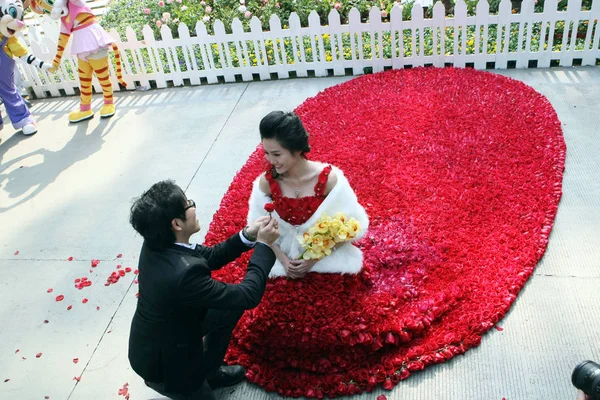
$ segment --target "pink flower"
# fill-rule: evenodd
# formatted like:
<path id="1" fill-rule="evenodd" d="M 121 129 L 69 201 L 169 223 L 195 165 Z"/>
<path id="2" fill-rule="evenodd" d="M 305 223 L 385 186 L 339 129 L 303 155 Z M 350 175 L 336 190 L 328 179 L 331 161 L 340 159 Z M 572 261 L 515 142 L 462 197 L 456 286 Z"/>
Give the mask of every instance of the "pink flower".
<path id="1" fill-rule="evenodd" d="M 212 12 L 212 7 L 210 6 L 206 6 L 205 11 L 208 15 L 209 14 Z"/>
<path id="2" fill-rule="evenodd" d="M 249 19 L 252 15 L 253 14 L 249 11 L 247 11 L 244 13 L 244 17 L 247 19 Z"/>
<path id="3" fill-rule="evenodd" d="M 164 1 L 159 1 L 158 4 L 159 7 L 164 7 L 165 5 Z"/>
<path id="4" fill-rule="evenodd" d="M 381 13 L 381 15 L 383 18 L 387 18 L 388 14 L 389 13 L 385 10 L 384 9 Z"/>
<path id="5" fill-rule="evenodd" d="M 278 2 L 275 4 L 276 9 L 277 8 L 280 8 L 280 6 Z"/>
<path id="6" fill-rule="evenodd" d="M 162 25 L 162 22 L 159 20 L 156 21 L 156 25 L 159 29 Z"/>
<path id="7" fill-rule="evenodd" d="M 200 2 L 200 5 L 205 6 L 206 4 L 207 3 L 203 0 Z"/>
<path id="8" fill-rule="evenodd" d="M 150 14 L 150 9 L 148 8 L 144 8 L 143 11 L 143 13 L 147 15 Z"/>
<path id="9" fill-rule="evenodd" d="M 334 6 L 334 7 L 336 10 L 340 10 L 341 8 L 341 4 L 340 2 L 336 2 Z"/>

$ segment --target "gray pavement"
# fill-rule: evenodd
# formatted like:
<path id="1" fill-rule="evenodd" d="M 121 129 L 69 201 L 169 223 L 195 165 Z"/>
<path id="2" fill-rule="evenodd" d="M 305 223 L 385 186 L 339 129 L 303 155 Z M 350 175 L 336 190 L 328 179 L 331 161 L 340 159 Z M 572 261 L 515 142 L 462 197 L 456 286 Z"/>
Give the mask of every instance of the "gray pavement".
<path id="1" fill-rule="evenodd" d="M 163 399 L 144 385 L 127 364 L 128 327 L 135 307 L 137 289 L 132 273 L 107 288 L 104 283 L 117 264 L 134 268 L 141 241 L 127 222 L 131 199 L 160 179 L 173 178 L 199 203 L 198 212 L 204 230 L 195 238 L 199 243 L 231 180 L 258 143 L 258 121 L 272 109 L 292 109 L 325 88 L 352 78 L 344 77 L 230 84 L 117 94 L 118 115 L 107 121 L 96 118 L 87 124 L 69 125 L 65 115 L 78 104 L 75 97 L 35 101 L 33 109 L 41 131 L 29 139 L 15 134 L 9 125 L 0 135 L 0 400 L 54 399 L 89 400 L 119 399 L 118 390 L 127 381 L 132 399 Z M 445 364 L 434 366 L 414 375 L 390 392 L 381 390 L 353 398 L 372 399 L 383 393 L 390 399 L 471 399 L 520 400 L 575 399 L 569 376 L 574 366 L 583 359 L 600 360 L 600 138 L 600 67 L 500 71 L 505 75 L 525 82 L 549 98 L 561 119 L 568 148 L 563 195 L 547 252 L 507 316 L 501 321 L 504 331 L 493 330 L 484 336 L 481 346 Z M 276 399 L 255 385 L 243 384 L 217 392 L 217 399 Z M 85 276 L 94 284 L 80 291 L 74 287 L 74 279 Z M 93 108 L 100 109 L 101 98 L 94 96 Z M 96 269 L 89 266 L 92 259 L 101 260 Z M 62 302 L 54 301 L 58 294 L 66 296 Z"/>

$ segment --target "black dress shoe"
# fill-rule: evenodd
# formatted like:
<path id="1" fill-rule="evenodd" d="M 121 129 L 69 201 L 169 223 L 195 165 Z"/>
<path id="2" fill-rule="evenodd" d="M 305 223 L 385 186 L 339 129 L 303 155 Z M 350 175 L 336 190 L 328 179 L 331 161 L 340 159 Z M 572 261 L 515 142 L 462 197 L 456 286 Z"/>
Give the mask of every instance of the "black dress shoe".
<path id="1" fill-rule="evenodd" d="M 231 386 L 243 381 L 245 377 L 246 371 L 241 365 L 234 365 L 232 366 L 222 366 L 217 369 L 217 371 L 207 376 L 207 381 L 210 387 L 214 389 Z"/>

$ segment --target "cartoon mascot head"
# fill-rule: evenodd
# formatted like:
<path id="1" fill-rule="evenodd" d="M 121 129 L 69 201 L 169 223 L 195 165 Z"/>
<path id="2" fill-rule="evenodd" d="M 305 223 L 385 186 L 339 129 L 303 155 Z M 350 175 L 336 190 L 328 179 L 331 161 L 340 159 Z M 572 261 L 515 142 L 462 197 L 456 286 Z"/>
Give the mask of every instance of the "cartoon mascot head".
<path id="1" fill-rule="evenodd" d="M 41 14 L 45 14 L 49 15 L 52 19 L 57 20 L 62 17 L 68 15 L 68 9 L 67 4 L 68 0 L 25 0 L 25 4 L 29 4 L 34 12 Z M 84 5 L 86 3 L 83 1 Z"/>
<path id="2" fill-rule="evenodd" d="M 0 0 L 0 33 L 5 37 L 12 37 L 26 25 L 22 22 L 24 10 L 23 4 L 21 0 Z"/>

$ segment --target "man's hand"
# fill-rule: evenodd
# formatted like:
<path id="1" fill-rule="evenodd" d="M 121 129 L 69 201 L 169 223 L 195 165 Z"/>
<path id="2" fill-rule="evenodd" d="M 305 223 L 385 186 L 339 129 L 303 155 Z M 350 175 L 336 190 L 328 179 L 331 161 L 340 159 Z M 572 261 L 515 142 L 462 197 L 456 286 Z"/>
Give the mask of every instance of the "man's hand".
<path id="1" fill-rule="evenodd" d="M 310 259 L 312 260 L 305 260 L 290 260 L 290 265 L 287 271 L 289 277 L 293 279 L 302 278 L 311 270 L 318 260 Z"/>
<path id="2" fill-rule="evenodd" d="M 255 221 L 249 224 L 246 230 L 246 233 L 252 237 L 257 239 L 258 232 L 261 226 L 269 221 L 269 217 L 267 216 L 263 216 L 261 217 L 260 217 Z"/>
<path id="3" fill-rule="evenodd" d="M 277 226 L 278 225 L 276 219 L 272 218 L 267 223 L 263 222 L 263 224 L 259 229 L 257 235 L 257 241 L 264 243 L 270 246 L 279 238 L 279 234 Z"/>

